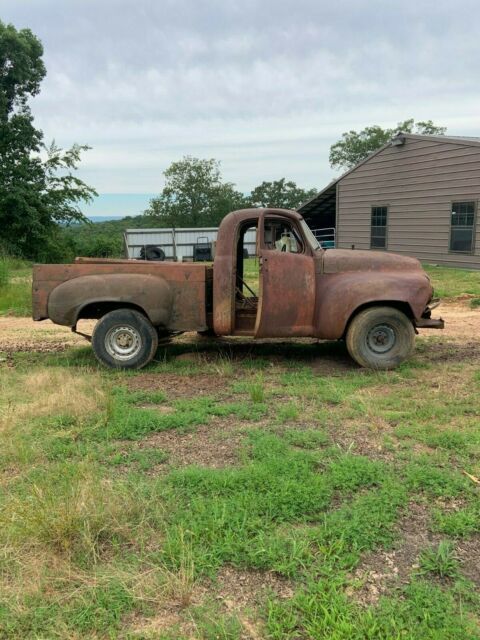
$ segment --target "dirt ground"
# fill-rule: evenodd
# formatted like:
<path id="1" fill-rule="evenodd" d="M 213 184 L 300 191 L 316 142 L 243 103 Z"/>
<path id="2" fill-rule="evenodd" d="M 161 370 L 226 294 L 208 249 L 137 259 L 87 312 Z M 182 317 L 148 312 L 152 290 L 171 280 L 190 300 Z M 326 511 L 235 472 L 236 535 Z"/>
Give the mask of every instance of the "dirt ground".
<path id="1" fill-rule="evenodd" d="M 9 353 L 20 351 L 62 351 L 73 345 L 87 345 L 86 339 L 71 332 L 69 328 L 55 325 L 49 321 L 35 322 L 28 318 L 0 317 L 0 352 Z M 453 302 L 445 302 L 436 310 L 435 317 L 442 316 L 447 324 L 444 330 L 422 330 L 420 335 L 444 337 L 463 343 L 480 338 L 480 309 L 472 309 L 469 305 L 469 300 L 457 301 Z M 79 323 L 78 330 L 91 335 L 95 321 L 83 321 Z M 187 341 L 197 338 L 197 334 L 184 334 L 180 340 Z"/>

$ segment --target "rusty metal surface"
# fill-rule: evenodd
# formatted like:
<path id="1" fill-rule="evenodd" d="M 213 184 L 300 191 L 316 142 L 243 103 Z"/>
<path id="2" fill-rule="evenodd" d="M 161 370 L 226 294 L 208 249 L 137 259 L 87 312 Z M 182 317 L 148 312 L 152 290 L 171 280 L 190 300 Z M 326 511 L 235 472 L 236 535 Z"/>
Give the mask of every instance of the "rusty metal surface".
<path id="1" fill-rule="evenodd" d="M 71 326 L 75 325 L 77 315 L 86 304 L 91 305 L 95 302 L 111 301 L 137 305 L 145 311 L 154 324 L 163 324 L 168 315 L 168 328 L 175 330 L 206 330 L 205 276 L 207 267 L 203 265 L 192 264 L 158 263 L 134 261 L 108 261 L 92 262 L 91 260 L 68 265 L 35 265 L 33 285 L 33 317 L 37 320 L 51 317 L 54 322 Z"/>
<path id="2" fill-rule="evenodd" d="M 269 250 L 262 250 L 260 254 L 260 284 L 259 306 L 255 331 L 255 338 L 270 337 L 310 336 L 314 335 L 315 287 L 315 276 L 314 261 L 311 255 L 295 254 Z"/>
<path id="3" fill-rule="evenodd" d="M 407 305 L 411 310 L 411 315 L 415 318 L 420 318 L 432 294 L 432 289 L 429 281 L 421 269 L 414 271 L 402 273 L 378 270 L 369 272 L 353 271 L 344 273 L 324 274 L 317 278 L 317 302 L 315 315 L 317 319 L 316 337 L 323 339 L 337 339 L 343 336 L 349 319 L 360 307 L 370 304 L 398 304 Z"/>
<path id="4" fill-rule="evenodd" d="M 268 215 L 280 215 L 297 222 L 303 218 L 295 211 L 280 209 L 269 209 L 255 208 L 235 211 L 229 214 L 223 219 L 218 232 L 214 265 L 213 292 L 213 325 L 216 335 L 229 335 L 233 333 L 235 328 L 235 296 L 236 264 L 233 258 L 236 254 L 236 247 L 240 227 L 243 223 L 252 222 L 252 226 L 257 224 L 261 216 Z M 257 233 L 257 246 L 260 241 Z"/>
<path id="5" fill-rule="evenodd" d="M 373 271 L 389 272 L 396 271 L 419 271 L 424 273 L 420 262 L 416 258 L 375 250 L 328 249 L 324 252 L 323 267 L 323 273 L 327 274 L 332 273 L 356 271 L 368 272 Z"/>

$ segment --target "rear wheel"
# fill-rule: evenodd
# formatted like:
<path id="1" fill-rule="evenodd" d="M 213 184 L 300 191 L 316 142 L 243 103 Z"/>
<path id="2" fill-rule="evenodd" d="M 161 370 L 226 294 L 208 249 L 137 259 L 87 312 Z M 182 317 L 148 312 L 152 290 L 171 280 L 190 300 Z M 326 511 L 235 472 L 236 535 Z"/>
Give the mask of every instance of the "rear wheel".
<path id="1" fill-rule="evenodd" d="M 130 309 L 118 309 L 108 313 L 101 318 L 95 327 L 92 337 L 92 345 L 95 355 L 100 362 L 112 368 L 136 369 L 141 368 L 150 362 L 154 356 L 158 346 L 158 338 L 157 331 L 146 317 L 138 311 Z"/>
<path id="2" fill-rule="evenodd" d="M 374 369 L 391 369 L 397 367 L 413 353 L 415 332 L 411 320 L 397 308 L 380 306 L 367 308 L 354 317 L 347 331 L 346 342 L 349 353 L 356 362 L 363 367 Z"/>

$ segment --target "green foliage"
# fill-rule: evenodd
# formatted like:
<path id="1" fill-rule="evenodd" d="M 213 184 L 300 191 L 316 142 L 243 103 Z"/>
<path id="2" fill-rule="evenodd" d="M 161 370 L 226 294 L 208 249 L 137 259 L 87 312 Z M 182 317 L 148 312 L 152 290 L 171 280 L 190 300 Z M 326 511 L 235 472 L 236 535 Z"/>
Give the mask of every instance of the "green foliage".
<path id="1" fill-rule="evenodd" d="M 433 528 L 437 531 L 455 537 L 466 537 L 475 533 L 480 532 L 480 504 L 477 499 L 474 503 L 463 509 L 456 511 L 443 512 L 438 510 L 434 512 L 434 521 Z"/>
<path id="2" fill-rule="evenodd" d="M 217 226 L 221 220 L 228 212 L 241 208 L 245 204 L 244 196 L 235 190 L 233 184 L 222 181 L 219 162 L 213 159 L 200 159 L 189 156 L 185 156 L 182 160 L 174 162 L 164 171 L 165 185 L 160 195 L 151 200 L 149 208 L 145 213 L 150 216 L 157 217 L 163 226 L 168 227 L 174 226 L 185 227 Z"/>
<path id="3" fill-rule="evenodd" d="M 117 258 L 125 257 L 123 237 L 124 231 L 129 228 L 153 228 L 162 226 L 161 221 L 156 217 L 140 215 L 138 216 L 128 216 L 119 220 L 113 220 L 98 222 L 87 222 L 71 224 L 61 229 L 62 243 L 65 247 L 64 258 L 70 260 L 75 256 L 94 257 Z"/>
<path id="4" fill-rule="evenodd" d="M 446 131 L 445 127 L 436 126 L 431 120 L 415 122 L 413 118 L 403 122 L 399 122 L 396 128 L 388 129 L 384 129 L 377 125 L 367 127 L 359 132 L 352 130 L 348 132 L 344 132 L 340 141 L 331 146 L 329 160 L 332 168 L 344 168 L 348 169 L 353 167 L 366 158 L 372 153 L 384 145 L 399 132 L 408 133 L 444 135 Z"/>
<path id="5" fill-rule="evenodd" d="M 314 638 L 318 640 L 386 640 L 404 638 L 410 640 L 418 639 L 425 640 L 478 640 L 479 635 L 475 620 L 466 615 L 462 603 L 456 601 L 453 591 L 445 590 L 423 580 L 414 580 L 396 596 L 382 599 L 376 607 L 360 607 L 345 595 L 345 581 L 336 575 L 316 580 L 311 579 L 295 595 L 291 600 L 284 601 L 274 600 L 270 601 L 267 614 L 267 631 L 269 640 L 292 640 L 296 638 Z"/>
<path id="6" fill-rule="evenodd" d="M 420 573 L 425 574 L 435 574 L 442 578 L 448 577 L 453 578 L 459 574 L 458 560 L 456 556 L 454 547 L 450 541 L 441 541 L 438 546 L 426 549 L 420 554 L 419 563 Z"/>
<path id="7" fill-rule="evenodd" d="M 139 392 L 131 394 L 123 387 L 118 387 L 112 391 L 106 414 L 99 423 L 97 419 L 91 423 L 88 437 L 97 440 L 109 440 L 114 439 L 137 440 L 152 432 L 158 432 L 172 429 L 189 430 L 200 424 L 206 424 L 212 416 L 227 416 L 234 415 L 243 420 L 259 420 L 266 412 L 266 407 L 261 402 L 250 405 L 243 403 L 220 403 L 209 397 L 200 397 L 196 399 L 174 401 L 171 411 L 162 412 L 153 406 L 147 408 L 140 405 L 146 402 L 163 402 L 163 394 L 146 394 Z"/>
<path id="8" fill-rule="evenodd" d="M 26 316 L 31 315 L 32 304 L 31 281 L 30 276 L 31 268 L 21 261 L 0 255 L 0 315 Z"/>
<path id="9" fill-rule="evenodd" d="M 302 430 L 296 429 L 288 429 L 282 434 L 284 439 L 293 446 L 308 449 L 315 449 L 324 446 L 329 443 L 329 438 L 323 431 L 315 429 L 306 429 Z"/>
<path id="10" fill-rule="evenodd" d="M 4 288 L 5 286 L 9 284 L 10 278 L 10 265 L 8 260 L 4 257 L 0 256 L 0 288 Z"/>
<path id="11" fill-rule="evenodd" d="M 11 253 L 31 259 L 40 259 L 49 257 L 56 244 L 55 238 L 59 223 L 85 219 L 78 207 L 79 202 L 90 200 L 97 192 L 73 175 L 80 160 L 81 152 L 89 147 L 75 144 L 65 152 L 52 142 L 48 147 L 43 142 L 43 133 L 34 127 L 33 118 L 27 103 L 28 98 L 37 94 L 46 71 L 42 61 L 43 49 L 39 40 L 27 29 L 17 31 L 13 25 L 5 25 L 0 21 L 0 67 L 3 71 L 0 76 L 0 244 Z M 41 157 L 40 152 L 46 153 L 46 160 Z"/>
<path id="12" fill-rule="evenodd" d="M 424 264 L 423 267 L 431 279 L 434 286 L 435 296 L 442 298 L 451 298 L 468 295 L 480 296 L 480 272 L 478 271 L 433 265 Z"/>
<path id="13" fill-rule="evenodd" d="M 405 469 L 405 477 L 406 485 L 410 490 L 432 496 L 441 496 L 454 497 L 466 491 L 470 488 L 465 477 L 460 474 L 457 470 L 453 469 L 452 470 L 433 465 L 430 458 L 425 456 L 414 460 L 407 465 Z"/>
<path id="14" fill-rule="evenodd" d="M 269 207 L 275 207 L 289 209 L 297 209 L 301 204 L 314 197 L 317 193 L 317 189 L 306 190 L 299 187 L 292 181 L 288 181 L 284 178 L 271 182 L 265 181 L 253 189 L 249 197 L 250 202 L 256 206 Z"/>

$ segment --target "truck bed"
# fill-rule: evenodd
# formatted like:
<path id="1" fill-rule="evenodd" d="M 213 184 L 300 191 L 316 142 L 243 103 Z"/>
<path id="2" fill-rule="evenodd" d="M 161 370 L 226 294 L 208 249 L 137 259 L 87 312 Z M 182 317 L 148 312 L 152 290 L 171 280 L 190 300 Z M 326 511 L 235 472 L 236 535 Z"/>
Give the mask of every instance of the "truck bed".
<path id="1" fill-rule="evenodd" d="M 149 304 L 154 309 L 156 302 L 154 292 L 152 295 L 152 278 L 158 278 L 160 292 L 160 282 L 167 282 L 172 298 L 172 309 L 168 328 L 173 331 L 192 330 L 203 330 L 207 328 L 207 307 L 211 310 L 211 285 L 213 270 L 211 265 L 196 263 L 153 262 L 134 260 L 78 258 L 72 264 L 35 265 L 33 271 L 33 320 L 40 320 L 49 318 L 60 324 L 73 326 L 78 318 L 97 317 L 92 303 L 97 299 L 101 299 L 103 277 L 115 274 L 118 301 L 131 302 L 133 292 L 138 296 L 147 296 Z M 65 319 L 59 318 L 58 301 L 55 310 L 49 303 L 53 291 L 62 284 L 71 281 L 85 282 L 85 276 L 93 276 L 87 298 L 85 286 L 79 292 L 77 313 L 74 322 L 67 313 Z M 124 276 L 125 294 L 118 294 L 118 279 Z M 128 282 L 131 275 L 145 277 L 135 278 L 136 283 L 134 292 Z M 70 304 L 65 295 L 65 305 Z"/>

